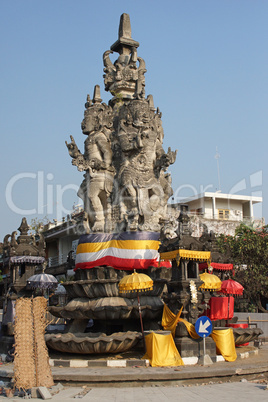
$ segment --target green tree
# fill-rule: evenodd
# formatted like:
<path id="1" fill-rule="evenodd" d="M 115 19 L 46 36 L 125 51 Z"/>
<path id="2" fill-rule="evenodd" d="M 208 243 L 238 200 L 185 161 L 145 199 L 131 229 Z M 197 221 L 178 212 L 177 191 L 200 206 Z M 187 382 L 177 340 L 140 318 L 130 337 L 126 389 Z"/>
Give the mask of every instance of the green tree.
<path id="1" fill-rule="evenodd" d="M 30 228 L 30 229 L 33 233 L 34 234 L 38 234 L 43 231 L 44 227 L 49 221 L 47 217 L 46 216 L 42 218 L 35 218 L 31 219 Z"/>
<path id="2" fill-rule="evenodd" d="M 236 229 L 236 232 L 234 236 L 219 235 L 218 241 L 221 253 L 230 253 L 232 263 L 234 264 L 235 270 L 235 279 L 244 286 L 244 295 L 263 312 L 267 312 L 260 302 L 268 297 L 268 225 L 262 227 L 258 229 L 242 224 Z"/>

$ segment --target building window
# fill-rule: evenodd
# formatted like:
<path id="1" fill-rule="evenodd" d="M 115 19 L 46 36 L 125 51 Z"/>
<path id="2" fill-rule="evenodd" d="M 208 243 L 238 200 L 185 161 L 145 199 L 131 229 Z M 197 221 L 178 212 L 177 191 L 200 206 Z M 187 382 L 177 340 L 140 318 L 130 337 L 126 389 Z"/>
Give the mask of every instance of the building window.
<path id="1" fill-rule="evenodd" d="M 230 216 L 230 211 L 227 209 L 218 209 L 218 217 L 219 219 L 228 220 Z"/>
<path id="2" fill-rule="evenodd" d="M 190 210 L 190 214 L 195 215 L 202 215 L 203 211 L 203 209 L 201 208 L 197 208 L 199 209 L 194 209 Z"/>

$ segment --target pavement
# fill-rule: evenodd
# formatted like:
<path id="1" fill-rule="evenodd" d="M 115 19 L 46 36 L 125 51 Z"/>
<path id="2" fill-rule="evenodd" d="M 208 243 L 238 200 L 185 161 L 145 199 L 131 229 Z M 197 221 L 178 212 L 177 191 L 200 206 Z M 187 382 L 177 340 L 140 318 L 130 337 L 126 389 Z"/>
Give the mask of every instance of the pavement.
<path id="1" fill-rule="evenodd" d="M 61 382 L 62 386 L 49 389 L 51 393 L 56 392 L 52 397 L 52 402 L 72 401 L 79 399 L 84 402 L 88 401 L 125 402 L 136 401 L 140 398 L 144 401 L 192 401 L 198 399 L 202 401 L 226 401 L 268 401 L 268 392 L 267 388 L 268 380 L 268 344 L 264 344 L 258 349 L 251 347 L 238 349 L 238 359 L 234 362 L 227 362 L 223 361 L 205 366 L 198 364 L 173 367 L 148 367 L 144 364 L 140 365 L 138 360 L 133 360 L 133 366 L 104 366 L 70 367 L 62 366 L 52 367 L 52 372 L 55 384 Z M 13 364 L 9 363 L 0 366 L 0 379 L 4 381 L 10 381 L 13 375 Z M 0 402 L 10 400 L 14 402 L 22 398 L 14 397 L 9 398 L 0 396 Z M 32 401 L 40 401 L 40 398 L 31 398 Z"/>
<path id="2" fill-rule="evenodd" d="M 48 401 L 57 402 L 73 402 L 77 401 L 86 402 L 135 402 L 139 401 L 146 402 L 191 402 L 195 401 L 228 402 L 252 401 L 257 402 L 264 402 L 268 401 L 268 391 L 265 385 L 258 383 L 253 383 L 248 381 L 246 382 L 233 383 L 213 384 L 183 387 L 167 386 L 138 388 L 134 387 L 122 388 L 112 388 L 108 387 L 96 388 L 90 388 L 83 390 L 74 387 L 66 389 L 55 395 Z M 0 400 L 2 402 L 9 400 L 16 402 L 22 398 L 6 398 Z M 32 398 L 31 401 L 39 401 L 43 399 Z"/>

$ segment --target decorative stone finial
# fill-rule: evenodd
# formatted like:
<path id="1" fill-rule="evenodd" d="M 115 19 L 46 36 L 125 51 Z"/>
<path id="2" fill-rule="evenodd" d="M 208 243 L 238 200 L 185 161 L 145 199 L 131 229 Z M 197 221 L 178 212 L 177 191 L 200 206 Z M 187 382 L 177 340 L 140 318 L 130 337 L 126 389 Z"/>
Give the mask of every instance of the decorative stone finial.
<path id="1" fill-rule="evenodd" d="M 22 236 L 24 236 L 28 234 L 28 231 L 30 228 L 28 225 L 26 218 L 24 218 L 26 217 L 22 218 L 22 221 L 20 227 L 18 229 L 20 232 Z"/>
<path id="2" fill-rule="evenodd" d="M 144 75 L 146 71 L 144 60 L 140 57 L 137 56 L 137 48 L 139 47 L 139 43 L 131 38 L 131 31 L 130 18 L 128 14 L 125 13 L 120 16 L 120 22 L 118 34 L 118 40 L 111 46 L 110 50 L 105 51 L 103 56 L 104 68 L 104 78 L 105 90 L 110 91 L 114 98 L 110 101 L 111 105 L 117 102 L 118 97 L 123 100 L 128 100 L 136 98 L 144 97 L 145 78 Z M 114 51 L 120 54 L 117 59 L 113 64 L 110 58 L 110 54 Z M 138 84 L 138 91 L 135 90 Z M 140 82 L 137 84 L 137 79 Z"/>
<path id="3" fill-rule="evenodd" d="M 147 100 L 149 105 L 150 110 L 154 111 L 156 110 L 154 104 L 153 96 L 151 94 L 147 96 Z"/>
<path id="4" fill-rule="evenodd" d="M 122 37 L 127 38 L 131 38 L 131 29 L 130 18 L 128 14 L 124 13 L 123 13 L 120 18 L 120 20 L 118 36 L 119 40 Z"/>
<path id="5" fill-rule="evenodd" d="M 100 87 L 99 85 L 95 85 L 94 90 L 93 101 L 94 105 L 96 103 L 101 103 L 102 101 L 100 94 Z"/>
<path id="6" fill-rule="evenodd" d="M 137 48 L 139 47 L 139 42 L 136 41 L 131 38 L 131 29 L 130 18 L 128 14 L 125 13 L 121 15 L 120 20 L 118 35 L 118 40 L 112 45 L 110 49 L 120 54 L 130 54 L 131 49 L 132 47 Z"/>
<path id="7" fill-rule="evenodd" d="M 92 104 L 92 102 L 90 98 L 90 96 L 88 93 L 87 98 L 87 102 L 85 104 L 85 108 L 88 109 Z"/>

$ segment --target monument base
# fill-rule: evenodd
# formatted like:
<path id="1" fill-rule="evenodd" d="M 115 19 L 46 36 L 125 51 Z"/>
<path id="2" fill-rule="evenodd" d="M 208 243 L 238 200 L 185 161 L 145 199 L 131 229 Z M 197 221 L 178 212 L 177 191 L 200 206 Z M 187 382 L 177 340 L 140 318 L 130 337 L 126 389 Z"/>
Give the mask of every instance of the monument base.
<path id="1" fill-rule="evenodd" d="M 175 344 L 182 358 L 187 357 L 191 357 L 196 356 L 198 357 L 203 356 L 203 339 L 201 338 L 196 340 L 189 337 L 183 337 L 179 338 L 174 338 Z M 211 359 L 216 359 L 216 345 L 212 338 L 208 337 L 205 342 L 206 342 L 206 354 L 210 356 Z"/>

